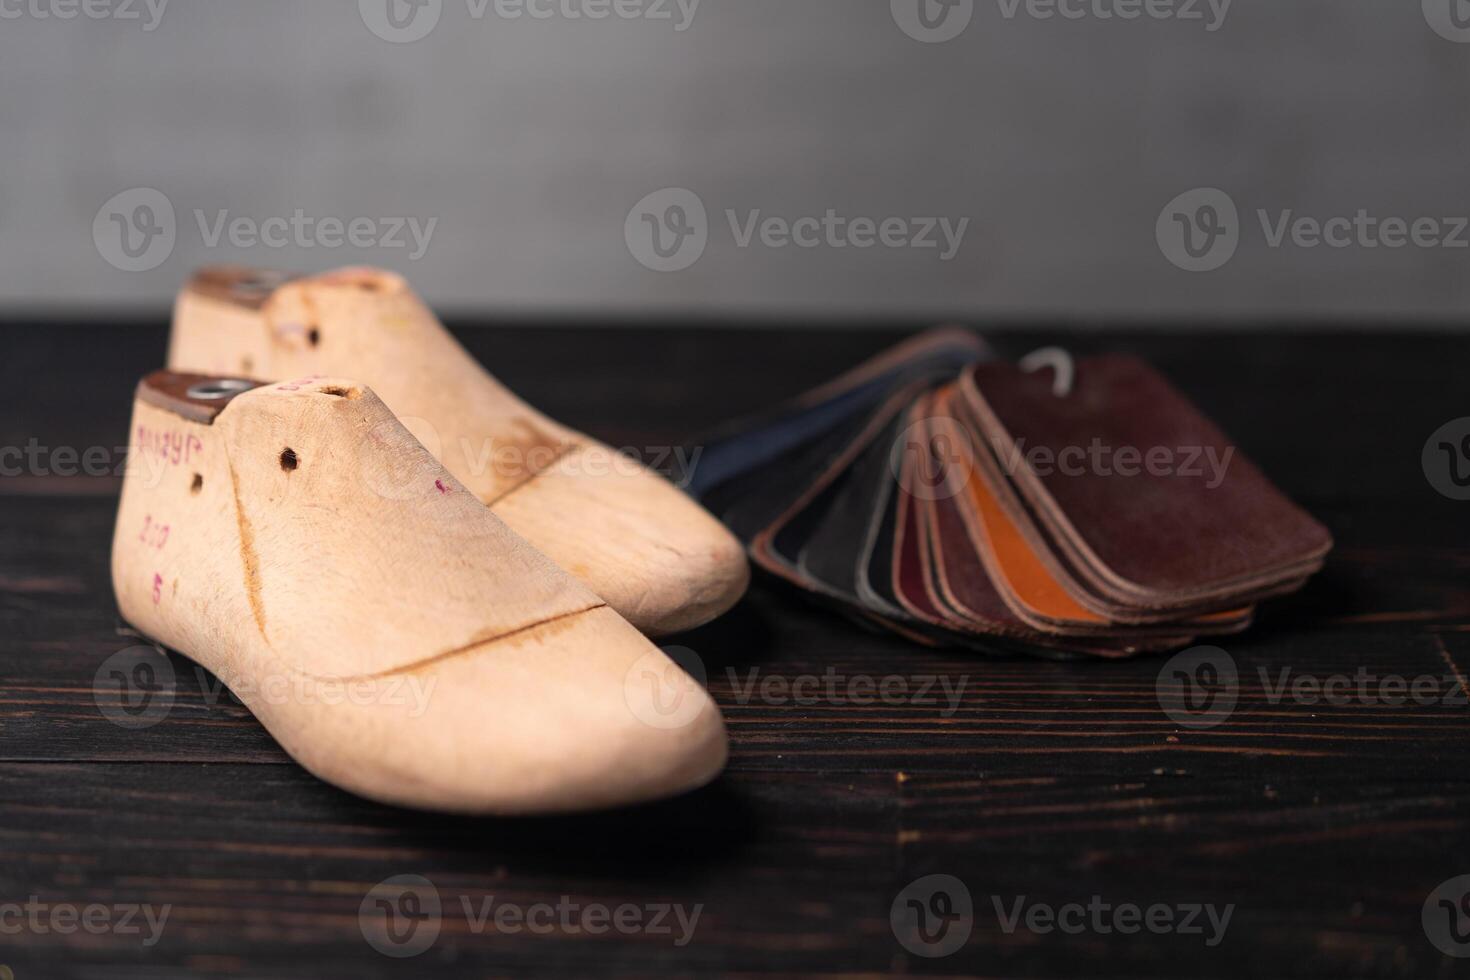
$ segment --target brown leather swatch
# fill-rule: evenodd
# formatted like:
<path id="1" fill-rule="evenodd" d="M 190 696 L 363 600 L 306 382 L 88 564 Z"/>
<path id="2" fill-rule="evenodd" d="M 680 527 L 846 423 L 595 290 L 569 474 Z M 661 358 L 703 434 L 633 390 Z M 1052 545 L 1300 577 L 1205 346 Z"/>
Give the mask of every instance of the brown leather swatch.
<path id="1" fill-rule="evenodd" d="M 1055 395 L 1050 372 L 1029 373 L 1009 364 L 979 364 L 963 373 L 961 389 L 987 447 L 1067 560 L 1093 591 L 1121 604 L 1164 611 L 1264 594 L 1289 587 L 1317 569 L 1332 543 L 1326 529 L 1289 500 L 1208 420 L 1148 365 L 1130 356 L 1112 355 L 1079 361 L 1070 393 Z"/>

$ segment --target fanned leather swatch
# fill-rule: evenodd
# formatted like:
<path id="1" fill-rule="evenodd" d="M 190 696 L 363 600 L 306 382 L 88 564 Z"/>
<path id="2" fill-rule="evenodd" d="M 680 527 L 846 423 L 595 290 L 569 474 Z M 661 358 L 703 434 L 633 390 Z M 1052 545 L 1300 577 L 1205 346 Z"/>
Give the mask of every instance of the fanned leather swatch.
<path id="1" fill-rule="evenodd" d="M 757 566 L 832 607 L 920 642 L 959 645 L 989 652 L 1114 657 L 1186 646 L 1196 637 L 1237 632 L 1251 625 L 1256 601 L 1296 590 L 1320 568 L 1333 542 L 1325 528 L 1284 496 L 1213 423 L 1149 366 L 1132 356 L 1108 355 L 1031 370 L 997 360 L 981 339 L 946 327 L 919 335 L 780 407 L 725 427 L 702 443 L 690 491 L 740 535 Z"/>

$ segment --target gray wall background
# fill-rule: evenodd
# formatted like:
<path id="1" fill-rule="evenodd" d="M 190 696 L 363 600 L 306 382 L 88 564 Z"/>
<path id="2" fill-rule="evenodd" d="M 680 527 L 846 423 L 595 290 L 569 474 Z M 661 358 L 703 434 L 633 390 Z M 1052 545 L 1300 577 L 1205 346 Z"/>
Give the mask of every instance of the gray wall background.
<path id="1" fill-rule="evenodd" d="M 1329 324 L 1380 316 L 1458 324 L 1470 298 L 1470 248 L 1268 247 L 1254 212 L 1414 218 L 1470 216 L 1470 44 L 1445 39 L 1431 27 L 1446 0 L 1234 0 L 1219 25 L 1204 0 L 1194 8 L 1204 20 L 1036 17 L 1004 0 L 975 0 L 969 26 L 946 43 L 920 43 L 901 30 L 889 0 L 702 0 L 684 31 L 671 19 L 508 19 L 472 0 L 442 0 L 434 30 L 413 43 L 390 43 L 372 33 L 356 0 L 170 0 L 153 31 L 145 0 L 86 0 L 110 15 L 137 10 L 140 20 L 55 17 L 84 0 L 0 0 L 0 309 L 161 309 L 192 266 L 221 261 L 316 269 L 362 261 L 400 269 L 445 310 L 632 317 L 673 313 L 830 319 L 929 316 L 1218 323 L 1279 316 Z M 961 251 L 947 263 L 933 249 L 738 248 L 726 225 L 725 208 L 771 214 L 969 218 Z M 194 211 L 260 220 L 276 216 L 438 219 L 426 254 L 411 262 L 405 249 L 207 244 Z M 695 191 L 709 211 L 708 247 L 691 268 L 659 274 L 636 262 L 624 239 L 624 220 L 643 195 L 671 185 Z M 1196 186 L 1223 189 L 1240 209 L 1237 253 L 1214 272 L 1183 272 L 1163 256 L 1154 227 L 1167 201 Z M 176 210 L 176 239 L 165 260 L 149 271 L 121 271 L 99 251 L 93 223 L 108 199 L 135 186 L 158 189 Z"/>

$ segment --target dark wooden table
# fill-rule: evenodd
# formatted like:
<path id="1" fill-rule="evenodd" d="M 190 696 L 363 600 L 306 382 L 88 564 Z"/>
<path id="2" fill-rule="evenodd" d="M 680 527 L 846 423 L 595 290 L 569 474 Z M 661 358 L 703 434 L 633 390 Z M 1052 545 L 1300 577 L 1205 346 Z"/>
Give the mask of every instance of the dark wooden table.
<path id="1" fill-rule="evenodd" d="M 116 479 L 63 475 L 56 447 L 122 446 L 133 383 L 163 358 L 162 324 L 7 324 L 0 328 L 0 447 L 46 447 L 24 474 L 0 477 L 0 958 L 0 977 L 336 977 L 753 973 L 911 973 L 1038 977 L 1452 976 L 1470 971 L 1430 943 L 1420 913 L 1439 883 L 1470 871 L 1470 774 L 1464 682 L 1470 670 L 1470 507 L 1437 494 L 1421 471 L 1420 448 L 1441 423 L 1469 413 L 1470 339 L 1400 332 L 996 334 L 1012 353 L 1043 343 L 1139 351 L 1172 377 L 1289 492 L 1331 526 L 1339 544 L 1325 572 L 1300 595 L 1265 607 L 1253 631 L 1223 643 L 1239 669 L 1239 704 L 1225 724 L 1201 730 L 1171 720 L 1154 693 L 1162 657 L 1107 664 L 993 660 L 915 647 L 861 630 L 764 581 L 725 619 L 673 641 L 699 653 L 734 742 L 728 772 L 712 787 L 675 801 L 612 814 L 545 820 L 462 819 L 406 812 L 357 799 L 317 781 L 291 762 L 249 714 L 175 653 L 176 701 L 163 722 L 137 731 L 110 724 L 94 700 L 93 678 L 105 657 L 138 641 L 121 631 L 107 576 Z M 552 414 L 620 446 L 667 444 L 807 386 L 895 340 L 897 331 L 484 328 L 460 333 L 494 372 Z M 1005 930 L 995 903 L 1008 914 L 1024 895 L 1024 905 L 1234 906 L 1222 942 L 1195 934 Z M 690 942 L 674 934 L 476 931 L 478 913 L 491 895 L 499 906 L 703 906 Z M 943 704 L 777 704 L 741 696 L 750 671 L 788 681 L 831 670 L 839 677 L 939 676 L 965 685 L 956 711 Z M 373 884 L 404 873 L 428 877 L 443 900 L 438 940 L 416 959 L 387 958 L 366 943 L 358 911 Z M 941 959 L 916 956 L 894 937 L 889 910 L 902 889 L 928 874 L 958 877 L 974 900 L 974 930 L 961 950 Z M 1280 677 L 1358 677 L 1424 679 L 1440 695 L 1424 705 L 1272 697 Z M 120 927 L 118 905 L 171 906 L 159 940 L 148 947 L 149 929 L 59 932 L 50 910 L 97 905 Z M 35 924 L 4 907 L 44 905 Z"/>

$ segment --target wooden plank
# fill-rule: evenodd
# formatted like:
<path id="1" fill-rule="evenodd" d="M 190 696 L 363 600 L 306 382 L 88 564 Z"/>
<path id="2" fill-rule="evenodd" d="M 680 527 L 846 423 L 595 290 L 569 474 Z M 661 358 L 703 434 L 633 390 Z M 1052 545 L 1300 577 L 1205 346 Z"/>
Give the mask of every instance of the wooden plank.
<path id="1" fill-rule="evenodd" d="M 444 904 L 441 936 L 415 965 L 454 977 L 529 971 L 556 976 L 605 968 L 642 975 L 663 967 L 706 976 L 721 970 L 850 973 L 896 968 L 986 975 L 1071 976 L 1084 959 L 1092 976 L 1194 975 L 1432 975 L 1440 959 L 1420 931 L 1419 910 L 1430 889 L 1456 871 L 1470 813 L 1470 787 L 1463 781 L 1364 781 L 1350 774 L 1278 783 L 1165 776 L 1127 782 L 1105 777 L 954 778 L 739 773 L 691 797 L 616 815 L 536 821 L 467 820 L 408 813 L 366 804 L 286 767 L 180 764 L 171 766 L 0 764 L 0 838 L 9 857 L 0 871 L 0 891 L 55 904 L 172 905 L 158 944 L 144 948 L 138 935 L 65 936 L 32 930 L 7 940 L 5 958 L 16 969 L 58 961 L 210 975 L 386 976 L 399 965 L 371 950 L 356 916 L 372 885 L 395 874 L 421 874 L 433 882 Z M 1006 932 L 995 905 L 1088 903 L 1095 894 L 1106 903 L 1235 906 L 1218 946 L 1205 946 L 1203 936 Z M 490 897 L 503 904 L 702 905 L 693 941 L 680 947 L 663 935 L 578 936 L 562 923 L 544 935 L 479 929 L 477 916 Z M 964 880 L 976 901 L 975 932 L 954 956 L 929 964 L 900 948 L 888 925 L 888 906 L 907 884 L 932 873 Z"/>
<path id="2" fill-rule="evenodd" d="M 764 584 L 725 620 L 671 641 L 696 651 L 736 737 L 733 765 L 739 768 L 801 767 L 850 771 L 1024 771 L 1045 756 L 1067 771 L 1090 772 L 1105 764 L 1133 774 L 1190 766 L 1334 767 L 1350 756 L 1357 764 L 1430 773 L 1456 745 L 1465 707 L 1435 703 L 1399 709 L 1356 703 L 1322 707 L 1272 693 L 1274 687 L 1297 678 L 1420 676 L 1440 682 L 1450 673 L 1430 626 L 1452 631 L 1467 624 L 1459 562 L 1434 562 L 1391 548 L 1350 553 L 1301 597 L 1268 607 L 1259 627 L 1242 637 L 1220 641 L 1237 661 L 1242 681 L 1240 708 L 1230 724 L 1204 732 L 1182 729 L 1163 714 L 1156 696 L 1160 658 L 1113 664 L 988 660 L 962 652 L 928 651 L 858 627 Z M 71 759 L 285 761 L 281 752 L 207 671 L 173 655 L 175 705 L 160 724 L 134 732 L 112 726 L 98 708 L 93 680 L 105 657 L 139 641 L 122 629 L 112 605 L 105 558 L 112 514 L 107 501 L 13 500 L 0 516 L 0 548 L 13 557 L 0 587 L 0 674 L 8 679 L 0 695 L 0 757 L 11 760 Z M 888 677 L 902 684 L 907 696 L 876 699 L 868 691 Z M 1429 609 L 1411 608 L 1414 598 L 1438 598 Z M 853 705 L 853 692 L 876 703 Z"/>
<path id="3" fill-rule="evenodd" d="M 1421 440 L 1463 409 L 1458 381 L 1470 340 L 1449 336 L 1065 334 L 1075 349 L 1124 348 L 1147 356 L 1225 425 L 1268 472 L 1330 525 L 1340 544 L 1325 572 L 1300 595 L 1267 605 L 1251 633 L 1221 641 L 1239 672 L 1236 710 L 1215 728 L 1188 727 L 1166 713 L 1155 688 L 1166 657 L 1107 664 L 999 660 L 919 648 L 846 622 L 764 581 L 724 620 L 669 641 L 698 653 L 732 732 L 731 771 L 707 791 L 619 814 L 546 821 L 476 821 L 409 813 L 357 800 L 300 771 L 209 675 L 173 654 L 174 704 L 158 725 L 130 731 L 107 721 L 93 691 L 98 666 L 137 639 L 119 630 L 107 568 L 116 484 L 31 473 L 0 483 L 0 901 L 174 903 L 165 941 L 150 949 L 121 934 L 0 936 L 0 961 L 20 977 L 341 976 L 629 973 L 886 972 L 1028 976 L 1452 976 L 1457 965 L 1428 944 L 1418 918 L 1429 888 L 1462 872 L 1470 789 L 1463 752 L 1470 656 L 1470 557 L 1462 507 L 1435 494 L 1418 468 Z M 893 341 L 893 332 L 467 330 L 468 346 L 535 404 L 617 445 L 680 444 L 703 428 L 801 389 Z M 122 441 L 120 414 L 138 377 L 161 359 L 163 329 L 15 328 L 0 379 L 0 446 L 103 446 Z M 1225 941 L 1205 950 L 1194 937 L 1004 933 L 990 900 L 1234 903 Z M 476 935 L 463 912 L 493 894 L 512 902 L 705 903 L 695 941 L 677 948 L 660 936 Z M 356 918 L 365 890 L 391 874 L 426 873 L 448 898 L 442 936 L 422 958 L 399 964 L 367 946 Z M 905 951 L 889 928 L 889 907 L 902 887 L 928 873 L 966 880 L 983 916 L 962 952 L 930 962 Z M 889 703 L 854 703 L 852 679 L 901 678 L 907 689 Z M 1426 703 L 1386 704 L 1384 678 L 1435 685 Z M 1309 702 L 1314 687 L 1344 677 L 1345 696 Z M 40 384 L 66 362 L 68 399 Z M 1058 338 L 1002 335 L 1012 352 Z"/>
<path id="4" fill-rule="evenodd" d="M 125 967 L 156 977 L 173 970 L 211 976 L 400 977 L 403 969 L 449 976 L 622 973 L 642 976 L 664 968 L 705 976 L 738 964 L 741 969 L 859 971 L 887 961 L 893 944 L 881 901 L 895 873 L 897 783 L 881 777 L 794 780 L 767 774 L 746 774 L 679 800 L 601 816 L 530 820 L 482 820 L 413 813 L 370 804 L 320 783 L 295 767 L 184 763 L 175 765 L 0 765 L 0 897 L 34 895 L 48 904 L 133 903 L 172 907 L 157 943 L 145 949 L 139 935 L 67 935 L 29 930 L 6 938 L 1 958 L 23 979 L 58 961 L 82 967 Z M 359 909 L 374 884 L 398 874 L 421 874 L 433 883 L 441 898 L 442 926 L 438 940 L 408 967 L 370 947 L 359 923 Z M 693 932 L 655 933 L 651 911 L 638 920 L 651 928 L 594 935 L 574 933 L 580 918 L 556 916 L 550 933 L 481 927 L 484 902 L 518 905 L 682 906 Z"/>
<path id="5" fill-rule="evenodd" d="M 1337 774 L 1296 773 L 1289 777 L 1203 778 L 1192 772 L 1119 780 L 1101 774 L 1092 780 L 1044 775 L 970 779 L 923 775 L 905 779 L 901 834 L 905 868 L 915 876 L 946 873 L 964 881 L 975 904 L 974 933 L 962 950 L 939 963 L 959 974 L 1048 977 L 1076 976 L 1081 963 L 1095 977 L 1452 976 L 1455 964 L 1428 942 L 1420 919 L 1423 905 L 1437 884 L 1466 870 L 1463 843 L 1470 828 L 1470 788 L 1461 771 L 1446 770 L 1442 779 L 1371 779 L 1346 768 Z M 1224 929 L 1211 928 L 1202 912 L 1202 933 L 1117 931 L 1114 911 L 1088 912 L 1076 934 L 1015 920 L 1017 909 L 1094 903 L 1172 906 L 1183 921 L 1186 905 L 1214 906 L 1220 921 L 1232 909 Z"/>

